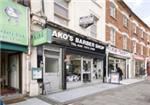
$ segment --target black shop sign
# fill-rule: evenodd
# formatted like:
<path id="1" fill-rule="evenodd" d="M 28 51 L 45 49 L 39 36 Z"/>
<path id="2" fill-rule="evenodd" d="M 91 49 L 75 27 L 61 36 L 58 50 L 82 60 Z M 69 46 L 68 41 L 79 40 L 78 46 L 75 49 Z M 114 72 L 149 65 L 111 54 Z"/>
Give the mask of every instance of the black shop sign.
<path id="1" fill-rule="evenodd" d="M 84 37 L 77 35 L 72 34 L 57 30 L 54 29 L 52 32 L 52 38 L 53 36 L 52 41 L 52 43 L 63 45 L 71 47 L 81 48 L 82 49 L 86 49 L 92 51 L 97 51 L 95 52 L 99 51 L 103 51 L 105 50 L 105 46 L 97 42 L 95 42 L 91 40 L 87 39 L 87 37 Z"/>

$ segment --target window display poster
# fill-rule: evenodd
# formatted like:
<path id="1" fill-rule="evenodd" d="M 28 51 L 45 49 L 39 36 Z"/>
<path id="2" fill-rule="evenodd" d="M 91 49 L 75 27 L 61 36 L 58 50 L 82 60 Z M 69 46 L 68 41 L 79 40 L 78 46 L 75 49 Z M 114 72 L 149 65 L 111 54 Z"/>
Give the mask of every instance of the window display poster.
<path id="1" fill-rule="evenodd" d="M 111 83 L 120 83 L 119 77 L 119 73 L 111 73 L 110 77 L 111 79 Z"/>
<path id="2" fill-rule="evenodd" d="M 32 79 L 34 80 L 38 79 L 42 79 L 42 68 L 32 68 Z"/>

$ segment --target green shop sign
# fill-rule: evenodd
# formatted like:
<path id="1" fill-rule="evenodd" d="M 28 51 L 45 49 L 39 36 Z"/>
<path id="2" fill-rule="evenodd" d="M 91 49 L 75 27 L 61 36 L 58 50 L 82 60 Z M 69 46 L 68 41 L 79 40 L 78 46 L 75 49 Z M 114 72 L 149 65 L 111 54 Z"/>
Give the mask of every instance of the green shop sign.
<path id="1" fill-rule="evenodd" d="M 29 29 L 28 24 L 28 8 L 18 4 L 14 2 L 11 1 L 13 0 L 0 0 L 0 41 L 4 42 L 13 43 L 15 44 L 27 46 L 28 44 L 28 27 Z"/>
<path id="2" fill-rule="evenodd" d="M 40 45 L 46 43 L 51 43 L 52 39 L 52 30 L 47 28 L 43 30 L 38 32 L 33 33 L 32 38 L 32 45 L 35 46 Z"/>

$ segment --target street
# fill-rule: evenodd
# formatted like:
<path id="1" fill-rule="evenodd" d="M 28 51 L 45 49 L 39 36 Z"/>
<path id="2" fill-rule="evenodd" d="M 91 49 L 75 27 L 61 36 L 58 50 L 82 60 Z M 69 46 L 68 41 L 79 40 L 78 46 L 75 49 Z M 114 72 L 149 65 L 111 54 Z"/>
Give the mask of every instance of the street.
<path id="1" fill-rule="evenodd" d="M 102 92 L 96 94 L 88 97 L 83 98 L 72 103 L 73 104 L 67 104 L 70 105 L 150 105 L 150 80 L 147 80 L 142 82 L 129 85 L 127 85 L 119 87 Z"/>

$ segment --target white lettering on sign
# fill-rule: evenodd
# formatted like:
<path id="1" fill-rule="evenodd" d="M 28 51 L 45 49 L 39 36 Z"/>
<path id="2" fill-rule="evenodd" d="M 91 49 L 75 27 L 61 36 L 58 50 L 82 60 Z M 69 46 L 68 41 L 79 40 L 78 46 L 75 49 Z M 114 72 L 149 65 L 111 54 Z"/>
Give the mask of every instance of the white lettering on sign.
<path id="1" fill-rule="evenodd" d="M 130 53 L 127 52 L 120 49 L 118 49 L 113 47 L 109 47 L 107 48 L 110 53 L 116 54 L 121 56 L 130 57 Z"/>
<path id="2" fill-rule="evenodd" d="M 70 44 L 73 46 L 87 49 L 95 51 L 95 47 L 97 49 L 99 49 L 103 50 L 104 48 L 104 46 L 100 45 L 88 40 L 80 38 L 81 37 L 73 36 L 71 35 L 61 31 L 55 30 L 53 30 L 52 35 L 53 37 L 60 38 L 64 40 L 67 40 L 71 42 Z"/>
<path id="3" fill-rule="evenodd" d="M 52 36 L 66 40 L 73 41 L 74 39 L 72 38 L 74 37 L 69 34 L 64 33 L 59 31 L 54 30 L 52 34 Z"/>
<path id="4" fill-rule="evenodd" d="M 75 42 L 81 44 L 92 47 L 95 47 L 95 43 L 82 39 L 76 37 L 75 40 Z"/>

